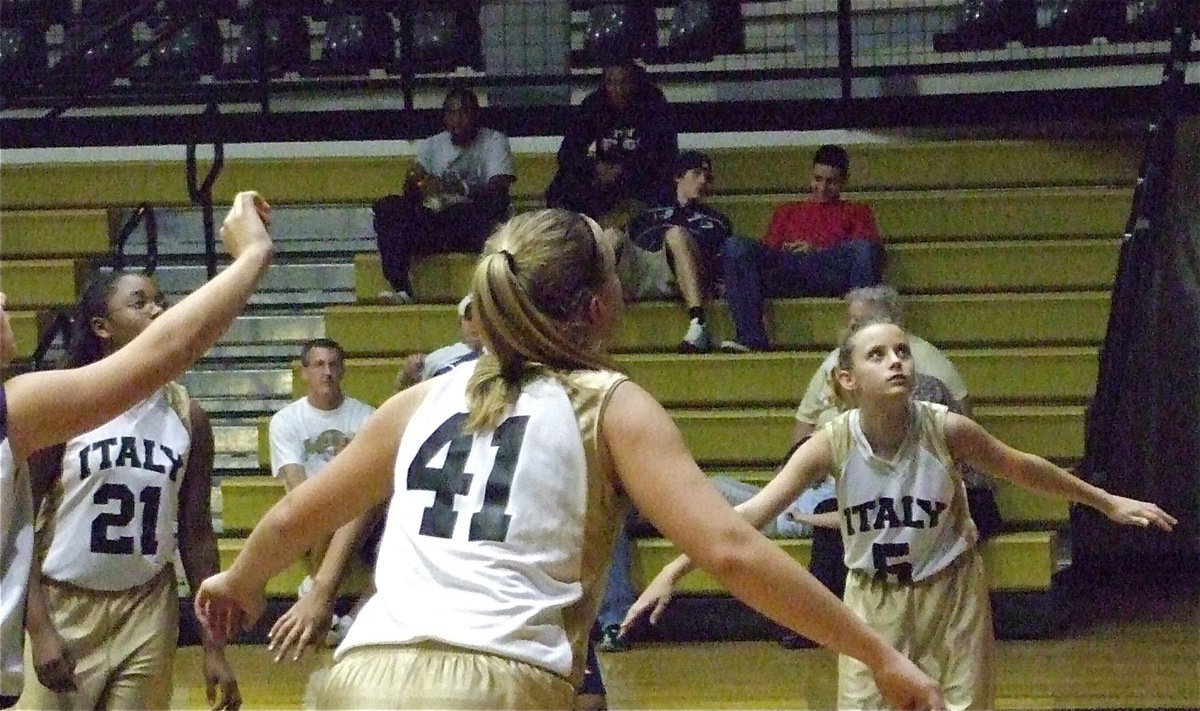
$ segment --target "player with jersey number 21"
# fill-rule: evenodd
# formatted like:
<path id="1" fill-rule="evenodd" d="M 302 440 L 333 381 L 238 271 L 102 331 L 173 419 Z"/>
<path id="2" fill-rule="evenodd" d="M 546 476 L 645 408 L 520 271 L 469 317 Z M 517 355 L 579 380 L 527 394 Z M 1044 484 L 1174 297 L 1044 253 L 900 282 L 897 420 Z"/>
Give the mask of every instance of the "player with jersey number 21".
<path id="1" fill-rule="evenodd" d="M 854 615 L 794 560 L 749 525 L 708 484 L 667 413 L 647 392 L 615 371 L 605 348 L 624 307 L 611 252 L 599 239 L 600 227 L 584 216 L 561 210 L 545 210 L 515 216 L 490 237 L 474 273 L 471 293 L 487 351 L 483 357 L 401 392 L 385 403 L 319 477 L 292 491 L 264 516 L 230 569 L 203 582 L 195 600 L 197 614 L 216 639 L 255 622 L 264 609 L 265 583 L 301 556 L 314 540 L 381 502 L 390 501 L 376 571 L 377 594 L 365 605 L 335 656 L 336 663 L 313 698 L 322 708 L 571 708 L 618 523 L 630 503 L 735 594 L 783 625 L 865 663 L 892 707 L 943 709 L 938 685 Z"/>

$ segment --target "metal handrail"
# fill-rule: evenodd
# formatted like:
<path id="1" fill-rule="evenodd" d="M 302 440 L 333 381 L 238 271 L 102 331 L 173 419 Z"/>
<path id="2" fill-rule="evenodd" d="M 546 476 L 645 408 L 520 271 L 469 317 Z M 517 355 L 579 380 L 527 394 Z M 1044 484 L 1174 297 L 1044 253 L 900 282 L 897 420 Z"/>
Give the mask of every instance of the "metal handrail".
<path id="1" fill-rule="evenodd" d="M 143 270 L 145 274 L 152 275 L 157 267 L 159 253 L 158 248 L 158 237 L 156 216 L 153 206 L 146 202 L 142 202 L 129 216 L 118 232 L 113 249 L 112 256 L 113 267 L 118 270 L 124 269 L 127 263 L 124 252 L 129 238 L 136 229 L 144 222 L 147 246 L 147 256 Z"/>
<path id="2" fill-rule="evenodd" d="M 65 343 L 72 323 L 67 309 L 55 309 L 50 324 L 42 334 L 31 357 L 31 361 L 34 371 L 43 369 L 44 361 L 56 338 L 62 334 Z"/>

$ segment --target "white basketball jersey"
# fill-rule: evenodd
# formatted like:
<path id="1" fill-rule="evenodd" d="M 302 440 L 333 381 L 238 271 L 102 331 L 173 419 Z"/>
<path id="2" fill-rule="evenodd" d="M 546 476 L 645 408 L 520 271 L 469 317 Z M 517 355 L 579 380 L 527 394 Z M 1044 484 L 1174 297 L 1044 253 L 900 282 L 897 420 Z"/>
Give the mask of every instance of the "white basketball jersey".
<path id="1" fill-rule="evenodd" d="M 622 518 L 615 477 L 602 448 L 597 447 L 599 422 L 609 395 L 624 376 L 590 370 L 568 375 L 569 387 L 549 376 L 529 383 L 496 430 L 463 435 L 467 409 L 465 389 L 476 363 L 466 363 L 437 381 L 409 422 L 398 449 L 394 489 L 376 568 L 377 593 L 368 601 L 338 653 L 363 645 L 396 644 L 433 640 L 524 661 L 577 681 L 582 675 L 586 638 L 602 590 L 616 528 Z"/>
<path id="2" fill-rule="evenodd" d="M 146 583 L 174 560 L 177 544 L 178 501 L 191 440 L 188 428 L 171 404 L 171 398 L 185 398 L 182 387 L 172 384 L 105 424 L 67 442 L 62 460 L 62 474 L 45 506 L 46 518 L 40 537 L 49 543 L 43 558 L 42 573 L 49 578 L 92 590 L 123 590 Z"/>
<path id="3" fill-rule="evenodd" d="M 14 460 L 8 438 L 7 402 L 4 387 L 0 383 L 0 696 L 19 696 L 23 688 L 23 658 L 25 602 L 28 577 L 33 558 L 33 526 L 32 503 L 27 471 Z"/>
<path id="4" fill-rule="evenodd" d="M 968 509 L 965 487 L 947 447 L 945 436 L 946 407 L 916 400 L 911 403 L 909 434 L 891 461 L 876 456 L 862 431 L 858 410 L 847 411 L 825 426 L 832 442 L 846 567 L 895 582 L 919 581 L 939 572 L 976 543 L 977 534 Z"/>

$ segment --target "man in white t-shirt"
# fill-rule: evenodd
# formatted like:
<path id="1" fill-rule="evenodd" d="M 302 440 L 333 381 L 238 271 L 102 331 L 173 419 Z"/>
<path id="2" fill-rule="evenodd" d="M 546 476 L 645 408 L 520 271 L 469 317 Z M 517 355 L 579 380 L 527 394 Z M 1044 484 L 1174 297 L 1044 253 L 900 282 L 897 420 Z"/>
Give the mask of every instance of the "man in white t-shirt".
<path id="1" fill-rule="evenodd" d="M 269 430 L 272 475 L 283 480 L 285 490 L 290 491 L 318 473 L 339 452 L 346 446 L 374 410 L 370 405 L 344 395 L 341 385 L 344 374 L 344 351 L 336 341 L 322 338 L 309 341 L 301 349 L 301 376 L 307 386 L 307 395 L 283 408 L 271 418 Z M 316 573 L 329 543 L 326 539 L 309 551 L 306 561 L 310 576 Z"/>
<path id="2" fill-rule="evenodd" d="M 459 302 L 458 310 L 460 341 L 437 349 L 427 354 L 413 353 L 406 358 L 397 376 L 395 389 L 402 390 L 412 385 L 448 372 L 457 365 L 477 359 L 482 355 L 483 347 L 481 331 L 473 312 L 472 298 L 469 293 Z"/>
<path id="3" fill-rule="evenodd" d="M 450 89 L 443 103 L 443 122 L 445 130 L 424 141 L 418 151 L 417 159 L 405 180 L 403 194 L 384 197 L 374 204 L 374 225 L 384 271 L 394 291 L 379 294 L 382 301 L 409 301 L 412 291 L 408 275 L 409 262 L 413 256 L 450 252 L 477 253 L 495 225 L 507 218 L 510 203 L 508 190 L 516 178 L 509 141 L 504 134 L 480 125 L 480 109 L 477 97 L 471 89 L 461 86 Z"/>

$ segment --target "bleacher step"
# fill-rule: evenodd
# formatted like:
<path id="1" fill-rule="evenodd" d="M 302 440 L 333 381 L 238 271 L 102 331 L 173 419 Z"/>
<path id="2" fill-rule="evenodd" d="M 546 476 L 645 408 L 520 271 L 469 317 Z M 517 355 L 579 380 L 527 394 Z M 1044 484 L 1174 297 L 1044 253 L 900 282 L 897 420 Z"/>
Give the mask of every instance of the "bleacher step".
<path id="1" fill-rule="evenodd" d="M 1111 295 L 1103 290 L 1043 294 L 1010 294 L 920 295 L 906 299 L 906 322 L 911 330 L 940 347 L 1011 347 L 1095 345 L 1104 340 Z M 332 306 L 325 309 L 327 335 L 339 341 L 350 355 L 358 356 L 402 355 L 413 352 L 427 352 L 457 340 L 457 320 L 453 305 L 424 304 L 404 306 L 362 305 Z M 845 320 L 845 304 L 836 298 L 774 299 L 766 304 L 766 327 L 776 349 L 832 348 Z M 674 351 L 685 326 L 684 311 L 674 302 L 640 302 L 629 306 L 613 343 L 614 352 Z M 724 339 L 734 333 L 724 301 L 714 302 L 709 317 L 716 335 Z"/>
<path id="2" fill-rule="evenodd" d="M 712 407 L 759 405 L 798 405 L 811 377 L 828 353 L 824 351 L 793 351 L 733 355 L 718 353 L 695 355 L 667 354 L 621 354 L 616 357 L 620 369 L 667 407 L 706 405 Z M 973 402 L 978 403 L 1036 403 L 1083 404 L 1094 392 L 1098 361 L 1097 347 L 1049 347 L 1043 348 L 949 349 L 944 352 L 968 384 Z M 401 357 L 351 358 L 346 361 L 345 391 L 352 396 L 378 406 L 395 392 L 394 380 L 404 361 Z M 304 388 L 298 376 L 298 363 L 293 363 L 293 397 L 301 397 Z"/>

